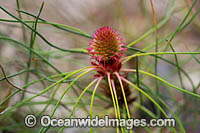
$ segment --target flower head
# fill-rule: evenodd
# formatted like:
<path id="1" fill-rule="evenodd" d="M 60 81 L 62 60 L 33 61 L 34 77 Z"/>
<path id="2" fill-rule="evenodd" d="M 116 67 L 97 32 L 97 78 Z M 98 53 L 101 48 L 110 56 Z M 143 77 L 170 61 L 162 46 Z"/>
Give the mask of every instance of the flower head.
<path id="1" fill-rule="evenodd" d="M 117 97 L 117 101 L 122 109 L 124 105 L 129 104 L 136 100 L 136 98 L 131 98 L 131 92 L 128 83 L 122 80 L 127 78 L 127 74 L 120 73 L 122 72 L 122 65 L 121 58 L 124 54 L 123 55 L 124 51 L 128 48 L 124 48 L 125 43 L 122 43 L 122 39 L 119 34 L 116 33 L 116 31 L 109 27 L 105 26 L 97 30 L 93 35 L 93 39 L 90 40 L 89 48 L 87 48 L 88 52 L 88 54 L 92 55 L 91 60 L 90 58 L 91 64 L 95 67 L 92 69 L 97 72 L 94 76 L 94 78 L 98 78 L 106 81 L 108 84 L 101 83 L 100 86 L 102 86 L 103 89 L 104 87 L 104 94 L 112 100 L 113 100 L 112 93 L 114 93 L 110 90 L 115 90 Z M 128 98 L 127 99 L 126 101 L 124 97 Z M 120 90 L 122 89 L 123 91 Z"/>
<path id="2" fill-rule="evenodd" d="M 91 54 L 92 54 L 92 58 L 94 58 L 98 61 L 106 61 L 111 59 L 112 58 L 120 58 L 123 52 L 126 48 L 121 47 L 126 44 L 121 42 L 122 39 L 119 34 L 115 33 L 117 32 L 111 28 L 107 26 L 106 26 L 97 30 L 93 36 L 93 39 L 90 40 L 89 48 L 88 49 L 88 53 Z"/>
<path id="3" fill-rule="evenodd" d="M 90 54 L 93 56 L 90 58 L 95 60 L 90 63 L 95 66 L 98 73 L 98 74 L 94 76 L 100 77 L 102 76 L 105 77 L 109 72 L 111 75 L 115 72 L 119 72 L 122 66 L 121 60 L 120 60 L 123 54 L 124 50 L 126 50 L 127 49 L 123 47 L 124 43 L 120 42 L 122 41 L 122 39 L 119 34 L 116 33 L 116 31 L 109 27 L 106 26 L 99 29 L 94 33 L 93 37 L 94 38 L 90 40 L 89 48 L 86 50 L 88 50 L 88 54 Z"/>

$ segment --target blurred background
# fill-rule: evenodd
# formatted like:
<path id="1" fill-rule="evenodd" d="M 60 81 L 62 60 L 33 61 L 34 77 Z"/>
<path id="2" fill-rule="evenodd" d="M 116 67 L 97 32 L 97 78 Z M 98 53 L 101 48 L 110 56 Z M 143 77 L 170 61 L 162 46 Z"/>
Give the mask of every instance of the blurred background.
<path id="1" fill-rule="evenodd" d="M 154 26 L 151 6 L 149 0 L 103 0 L 99 1 L 79 0 L 46 0 L 42 11 L 40 17 L 50 22 L 71 26 L 79 29 L 91 35 L 99 28 L 105 26 L 109 26 L 116 30 L 121 36 L 126 44 L 128 44 L 139 38 Z M 47 66 L 41 59 L 34 55 L 31 61 L 31 70 L 29 80 L 26 82 L 27 71 L 23 71 L 27 68 L 28 56 L 28 50 L 12 42 L 0 39 L 0 62 L 8 76 L 21 71 L 24 72 L 9 79 L 17 86 L 21 87 L 30 82 L 56 73 L 53 69 Z M 179 0 L 157 1 L 153 0 L 156 15 L 158 23 L 165 22 L 158 31 L 158 36 L 159 40 L 164 39 L 159 45 L 159 51 L 163 51 L 167 44 L 167 36 L 174 31 L 186 14 L 193 1 L 194 0 Z M 40 55 L 42 55 L 62 72 L 72 71 L 90 65 L 89 56 L 85 54 L 77 53 L 69 53 L 60 51 L 47 45 L 40 37 L 36 36 L 34 47 Z M 169 95 L 169 99 L 165 98 L 167 103 L 177 115 L 178 114 L 187 132 L 192 133 L 200 130 L 200 128 L 195 129 L 193 122 L 195 111 L 197 112 L 197 123 L 200 123 L 200 105 L 198 100 L 198 109 L 194 110 L 195 99 L 187 95 L 185 96 L 180 92 L 161 84 L 160 91 L 163 95 Z M 47 40 L 56 46 L 66 49 L 84 49 L 88 47 L 90 39 L 58 29 L 50 25 L 38 23 L 37 31 Z M 200 51 L 200 15 L 198 14 L 196 18 L 189 25 L 176 35 L 172 43 L 174 49 L 178 52 Z M 38 112 L 45 107 L 45 103 L 37 104 L 32 104 L 19 108 L 13 112 L 5 119 L 0 119 L 0 133 L 15 132 L 25 132 L 31 129 L 29 129 L 23 126 L 23 119 L 25 115 Z M 0 0 L 0 5 L 14 15 L 24 20 L 36 20 L 28 14 L 18 13 L 17 9 L 33 14 L 37 16 L 43 0 L 19 0 L 17 5 L 17 1 L 13 0 Z M 31 30 L 22 25 L 21 23 L 0 21 L 0 35 L 5 36 L 24 43 L 29 46 L 31 34 Z M 188 74 L 197 90 L 200 94 L 200 66 L 198 60 L 200 60 L 200 55 L 195 55 L 196 59 L 189 55 L 177 55 L 179 60 L 180 66 Z M 181 87 L 177 68 L 163 61 L 158 61 L 158 75 L 174 85 Z M 63 100 L 63 106 L 60 106 L 55 115 L 57 117 L 66 117 L 67 112 L 69 112 L 81 91 L 75 86 L 76 91 L 70 90 Z M 149 52 L 154 51 L 155 47 L 148 47 L 155 43 L 155 34 L 153 32 L 133 46 L 134 47 Z M 0 100 L 2 101 L 15 90 L 3 78 L 3 74 L 0 72 Z M 150 72 L 154 72 L 154 58 L 150 57 L 139 58 L 140 65 L 140 69 Z M 22 93 L 20 92 L 13 96 L 9 101 L 4 104 L 5 108 L 1 108 L 0 112 L 6 111 L 6 108 L 10 108 L 21 100 Z M 53 83 L 46 81 L 40 82 L 28 87 L 28 90 L 39 92 Z M 98 100 L 94 102 L 97 106 L 94 110 L 95 113 L 101 116 L 112 113 L 112 108 L 103 111 L 101 104 L 106 102 Z M 61 95 L 68 83 L 62 85 L 56 94 L 54 104 L 50 105 L 48 109 L 42 114 L 50 114 L 57 100 Z M 182 74 L 182 81 L 185 89 L 192 91 L 192 86 L 187 77 Z M 93 77 L 89 74 L 87 78 L 82 78 L 78 83 L 82 86 L 86 86 Z M 53 93 L 53 89 L 44 96 L 37 97 L 32 101 L 44 101 L 48 100 L 48 96 Z M 75 114 L 78 117 L 85 117 L 89 114 L 82 108 L 77 110 Z M 155 86 L 153 78 L 144 77 L 144 81 L 150 88 Z M 0 10 L 0 19 L 15 20 L 2 10 Z M 190 17 L 200 8 L 200 0 L 193 8 Z M 66 129 L 66 132 L 73 132 L 88 131 L 88 129 Z M 174 55 L 164 55 L 163 57 L 175 63 Z M 139 109 L 133 109 L 133 115 L 139 118 L 141 114 Z M 135 68 L 135 61 L 131 60 L 125 67 Z M 86 95 L 85 100 L 89 108 L 90 95 Z M 153 132 L 163 132 L 154 127 Z M 25 98 L 32 96 L 33 94 L 26 93 Z M 143 129 L 135 129 L 139 132 L 147 132 Z M 31 130 L 33 132 L 41 129 L 37 127 Z M 132 92 L 133 97 L 137 97 L 136 91 Z M 112 133 L 116 131 L 112 129 L 105 129 Z M 169 47 L 166 51 L 172 51 Z M 130 51 L 129 55 L 135 53 Z M 56 128 L 49 131 L 54 132 Z M 146 105 L 147 108 L 152 105 Z M 168 93 L 170 88 L 171 94 Z M 33 24 L 29 23 L 30 27 Z"/>

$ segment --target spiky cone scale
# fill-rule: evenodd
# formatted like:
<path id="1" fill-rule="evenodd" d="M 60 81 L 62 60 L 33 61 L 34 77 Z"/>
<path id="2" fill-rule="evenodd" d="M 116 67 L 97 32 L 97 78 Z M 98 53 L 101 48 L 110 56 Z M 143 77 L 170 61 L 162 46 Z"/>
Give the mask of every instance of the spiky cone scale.
<path id="1" fill-rule="evenodd" d="M 87 49 L 89 54 L 93 55 L 92 56 L 92 59 L 96 59 L 98 62 L 105 61 L 109 60 L 113 58 L 121 58 L 121 57 L 123 54 L 124 50 L 126 50 L 127 49 L 122 47 L 126 44 L 122 42 L 122 39 L 119 34 L 116 33 L 116 31 L 109 27 L 106 26 L 99 29 L 92 35 L 93 37 L 94 38 L 90 40 L 89 48 Z"/>

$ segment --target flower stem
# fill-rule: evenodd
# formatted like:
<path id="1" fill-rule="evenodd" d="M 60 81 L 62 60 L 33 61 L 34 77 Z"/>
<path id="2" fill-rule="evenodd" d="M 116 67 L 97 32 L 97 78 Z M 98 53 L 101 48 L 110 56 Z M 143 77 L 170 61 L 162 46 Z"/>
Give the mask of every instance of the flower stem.
<path id="1" fill-rule="evenodd" d="M 55 105 L 54 109 L 51 114 L 50 117 L 51 119 L 53 117 L 62 99 L 69 89 L 69 87 L 70 89 L 72 85 L 80 78 L 86 74 L 93 70 L 94 69 L 91 69 L 87 70 L 88 71 L 82 73 L 78 76 L 74 79 L 76 80 L 73 80 L 70 84 L 65 90 L 56 104 L 56 107 Z M 70 118 L 72 114 L 73 113 L 75 108 L 73 108 L 70 114 Z M 43 132 L 43 131 L 45 128 L 43 128 L 45 127 L 41 128 L 40 133 Z M 76 107 L 78 105 L 75 105 L 79 103 L 77 103 L 74 105 Z M 49 129 L 50 127 L 50 126 L 46 128 L 46 129 Z M 45 133 L 47 130 L 44 131 Z M 81 96 L 80 94 L 79 98 Z"/>
<path id="2" fill-rule="evenodd" d="M 92 120 L 93 114 L 92 115 L 93 112 L 93 107 L 94 97 L 97 89 L 102 79 L 102 77 L 100 77 L 96 85 L 92 94 L 90 108 L 90 115 Z M 90 133 L 92 133 L 93 128 L 94 127 L 90 126 Z"/>
<path id="3" fill-rule="evenodd" d="M 120 76 L 116 71 L 115 74 L 117 77 L 119 81 L 122 91 L 125 104 L 126 109 L 128 116 L 128 118 L 130 118 L 130 114 L 127 102 L 125 93 L 124 89 Z"/>
<path id="4" fill-rule="evenodd" d="M 196 94 L 187 90 L 177 87 L 174 85 L 159 77 L 153 74 L 140 70 L 139 71 L 138 69 L 139 73 L 143 73 L 144 74 L 155 78 L 161 81 L 169 86 L 174 88 L 182 92 L 189 94 L 198 98 L 200 98 L 200 95 L 198 94 Z M 136 72 L 136 70 L 132 69 L 123 69 L 120 71 L 127 71 L 132 72 Z"/>
<path id="5" fill-rule="evenodd" d="M 141 53 L 130 55 L 132 56 L 128 56 L 124 58 L 123 57 L 124 61 L 121 63 L 125 64 L 124 63 L 137 56 L 153 55 L 158 55 L 171 54 L 200 54 L 200 52 L 151 52 L 153 53 L 150 52 L 148 53 Z"/>
<path id="6" fill-rule="evenodd" d="M 55 83 L 54 83 L 48 87 L 44 89 L 44 90 L 37 94 L 33 96 L 23 100 L 23 101 L 20 102 L 15 105 L 11 108 L 7 110 L 8 111 L 3 114 L 4 115 L 6 116 L 7 115 L 12 111 L 18 108 L 19 107 L 23 106 L 24 104 L 41 95 L 45 93 L 51 89 L 52 88 L 61 83 L 65 80 L 78 73 L 86 69 L 88 69 L 88 67 L 86 67 L 81 69 L 80 69 L 70 73 L 70 74 L 61 79 Z"/>
<path id="7" fill-rule="evenodd" d="M 113 89 L 114 95 L 116 102 L 118 112 L 119 116 L 119 121 L 121 119 L 120 110 L 119 106 L 118 99 L 115 87 L 114 81 L 112 79 L 111 82 L 112 88 L 110 89 Z M 124 133 L 124 130 L 121 126 L 121 129 L 122 133 Z"/>
<path id="8" fill-rule="evenodd" d="M 156 105 L 164 115 L 167 119 L 168 118 L 167 114 L 165 112 L 159 104 L 152 98 L 150 97 L 152 96 L 150 96 L 145 92 L 141 89 L 137 87 L 137 86 L 126 79 L 122 77 L 121 78 L 122 80 L 130 85 L 135 88 L 139 91 L 144 95 Z"/>
<path id="9" fill-rule="evenodd" d="M 118 115 L 116 106 L 115 99 L 113 93 L 111 84 L 110 73 L 107 73 L 108 81 L 111 94 L 114 107 L 115 113 L 116 118 L 118 118 Z M 117 133 L 119 133 L 119 127 L 117 127 Z"/>

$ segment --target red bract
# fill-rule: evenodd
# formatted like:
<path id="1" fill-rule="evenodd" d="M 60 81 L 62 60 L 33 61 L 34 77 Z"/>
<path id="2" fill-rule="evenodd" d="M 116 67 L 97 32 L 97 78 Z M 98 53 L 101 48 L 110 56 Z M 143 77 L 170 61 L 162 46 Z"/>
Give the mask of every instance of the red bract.
<path id="1" fill-rule="evenodd" d="M 122 64 L 120 60 L 118 59 L 110 59 L 110 60 L 98 62 L 91 62 L 92 65 L 96 66 L 96 71 L 99 73 L 95 75 L 97 77 L 104 76 L 102 77 L 106 76 L 107 73 L 111 73 L 111 77 L 114 72 L 119 72 L 122 66 Z"/>

